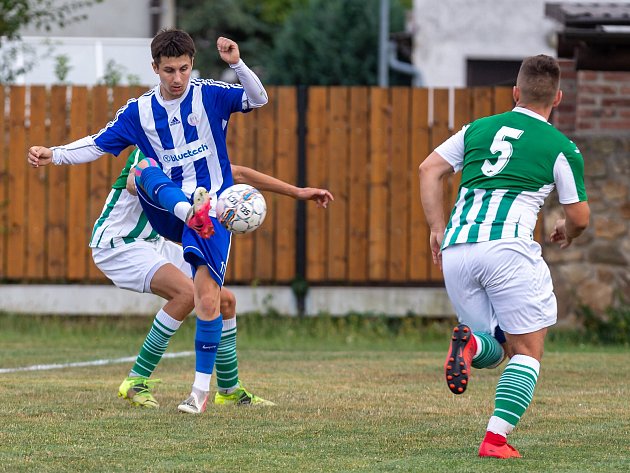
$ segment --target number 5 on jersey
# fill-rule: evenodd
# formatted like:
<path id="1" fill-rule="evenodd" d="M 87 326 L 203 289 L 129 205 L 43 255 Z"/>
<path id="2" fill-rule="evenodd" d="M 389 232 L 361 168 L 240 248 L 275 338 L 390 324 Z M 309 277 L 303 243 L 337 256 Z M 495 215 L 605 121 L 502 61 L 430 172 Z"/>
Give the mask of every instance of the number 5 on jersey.
<path id="1" fill-rule="evenodd" d="M 489 177 L 495 176 L 504 169 L 513 153 L 513 149 L 512 144 L 505 138 L 519 139 L 523 133 L 523 130 L 516 129 L 511 127 L 503 126 L 499 130 L 494 137 L 490 150 L 493 155 L 498 152 L 499 156 L 496 162 L 493 165 L 487 158 L 481 168 L 482 173 Z"/>

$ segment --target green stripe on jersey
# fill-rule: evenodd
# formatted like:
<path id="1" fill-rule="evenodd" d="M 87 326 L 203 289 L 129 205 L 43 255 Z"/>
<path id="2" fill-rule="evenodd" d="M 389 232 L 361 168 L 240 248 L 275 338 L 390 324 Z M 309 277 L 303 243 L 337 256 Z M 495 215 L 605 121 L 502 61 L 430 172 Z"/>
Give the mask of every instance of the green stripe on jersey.
<path id="1" fill-rule="evenodd" d="M 121 195 L 122 191 L 121 189 L 113 189 L 110 193 L 111 197 L 108 202 L 105 208 L 100 217 L 96 222 L 94 226 L 91 238 L 91 244 L 97 232 L 111 213 Z M 99 244 L 102 237 L 102 234 L 98 242 Z"/>

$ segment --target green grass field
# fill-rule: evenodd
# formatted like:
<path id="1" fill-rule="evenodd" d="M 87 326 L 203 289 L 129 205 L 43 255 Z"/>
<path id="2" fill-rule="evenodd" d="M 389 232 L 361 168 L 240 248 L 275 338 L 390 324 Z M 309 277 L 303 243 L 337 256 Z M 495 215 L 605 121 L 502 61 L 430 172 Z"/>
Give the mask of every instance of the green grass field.
<path id="1" fill-rule="evenodd" d="M 476 371 L 466 394 L 456 397 L 444 385 L 441 368 L 448 338 L 448 324 L 428 325 L 406 319 L 389 323 L 361 318 L 305 320 L 243 316 L 239 322 L 239 357 L 241 378 L 250 390 L 279 404 L 275 407 L 210 407 L 202 417 L 177 413 L 176 405 L 187 396 L 194 373 L 194 357 L 164 359 L 154 376 L 164 380 L 155 391 L 162 408 L 153 411 L 136 409 L 116 397 L 117 388 L 131 366 L 131 362 L 93 367 L 0 373 L 0 471 L 28 471 L 271 472 L 502 472 L 630 472 L 629 350 L 625 348 L 587 346 L 556 341 L 549 342 L 533 403 L 510 439 L 525 458 L 505 461 L 479 458 L 475 455 L 493 407 L 493 391 L 501 370 Z M 0 369 L 135 356 L 151 321 L 147 318 L 50 318 L 0 315 Z M 169 346 L 169 353 L 191 350 L 195 323 L 191 320 L 185 324 Z"/>

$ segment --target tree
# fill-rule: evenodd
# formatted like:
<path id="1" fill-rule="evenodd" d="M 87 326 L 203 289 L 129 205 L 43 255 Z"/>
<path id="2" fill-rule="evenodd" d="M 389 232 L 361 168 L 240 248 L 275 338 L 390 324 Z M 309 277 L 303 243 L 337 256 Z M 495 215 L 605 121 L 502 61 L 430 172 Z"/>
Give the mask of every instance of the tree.
<path id="1" fill-rule="evenodd" d="M 27 71 L 30 63 L 27 59 L 21 67 L 16 64 L 18 56 L 28 55 L 28 51 L 20 42 L 20 31 L 23 27 L 30 26 L 49 31 L 53 25 L 63 27 L 70 23 L 84 19 L 86 16 L 82 11 L 93 4 L 102 2 L 102 0 L 69 0 L 65 1 L 55 0 L 0 0 L 0 47 L 2 51 L 0 58 L 0 82 L 11 82 L 19 75 Z"/>
<path id="2" fill-rule="evenodd" d="M 226 65 L 219 57 L 216 50 L 216 39 L 220 36 L 225 36 L 236 41 L 243 57 L 249 66 L 259 71 L 267 61 L 273 44 L 274 35 L 291 12 L 302 5 L 306 4 L 307 0 L 267 0 L 263 2 L 256 0 L 178 0 L 177 5 L 177 26 L 189 33 L 195 41 L 197 49 L 194 67 L 201 72 L 202 77 L 212 77 L 219 78 Z"/>
<path id="3" fill-rule="evenodd" d="M 310 0 L 304 9 L 294 9 L 275 38 L 271 55 L 266 64 L 265 75 L 267 83 L 291 85 L 375 85 L 378 79 L 378 69 L 379 0 Z M 390 19 L 391 25 L 390 30 L 399 31 L 403 29 L 404 21 L 404 10 L 400 1 L 392 0 L 391 4 Z"/>

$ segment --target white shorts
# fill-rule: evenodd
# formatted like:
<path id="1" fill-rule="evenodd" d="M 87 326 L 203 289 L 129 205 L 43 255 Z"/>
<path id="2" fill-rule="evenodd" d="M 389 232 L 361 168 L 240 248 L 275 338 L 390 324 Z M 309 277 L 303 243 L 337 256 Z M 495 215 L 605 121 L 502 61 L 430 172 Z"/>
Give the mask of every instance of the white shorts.
<path id="1" fill-rule="evenodd" d="M 159 268 L 168 263 L 173 264 L 188 276 L 192 278 L 191 265 L 184 260 L 181 246 L 168 240 L 158 239 L 157 241 L 151 242 L 141 240 L 114 248 L 92 248 L 93 259 L 96 265 L 117 287 L 143 293 L 151 293 L 150 284 L 154 275 Z"/>
<path id="2" fill-rule="evenodd" d="M 486 242 L 457 244 L 445 248 L 442 253 L 444 278 L 448 294 L 460 321 L 470 326 L 473 331 L 493 333 L 497 324 L 506 332 L 512 334 L 521 334 L 530 333 L 555 324 L 557 317 L 557 305 L 549 269 L 542 257 L 540 245 L 536 241 L 514 238 Z"/>

